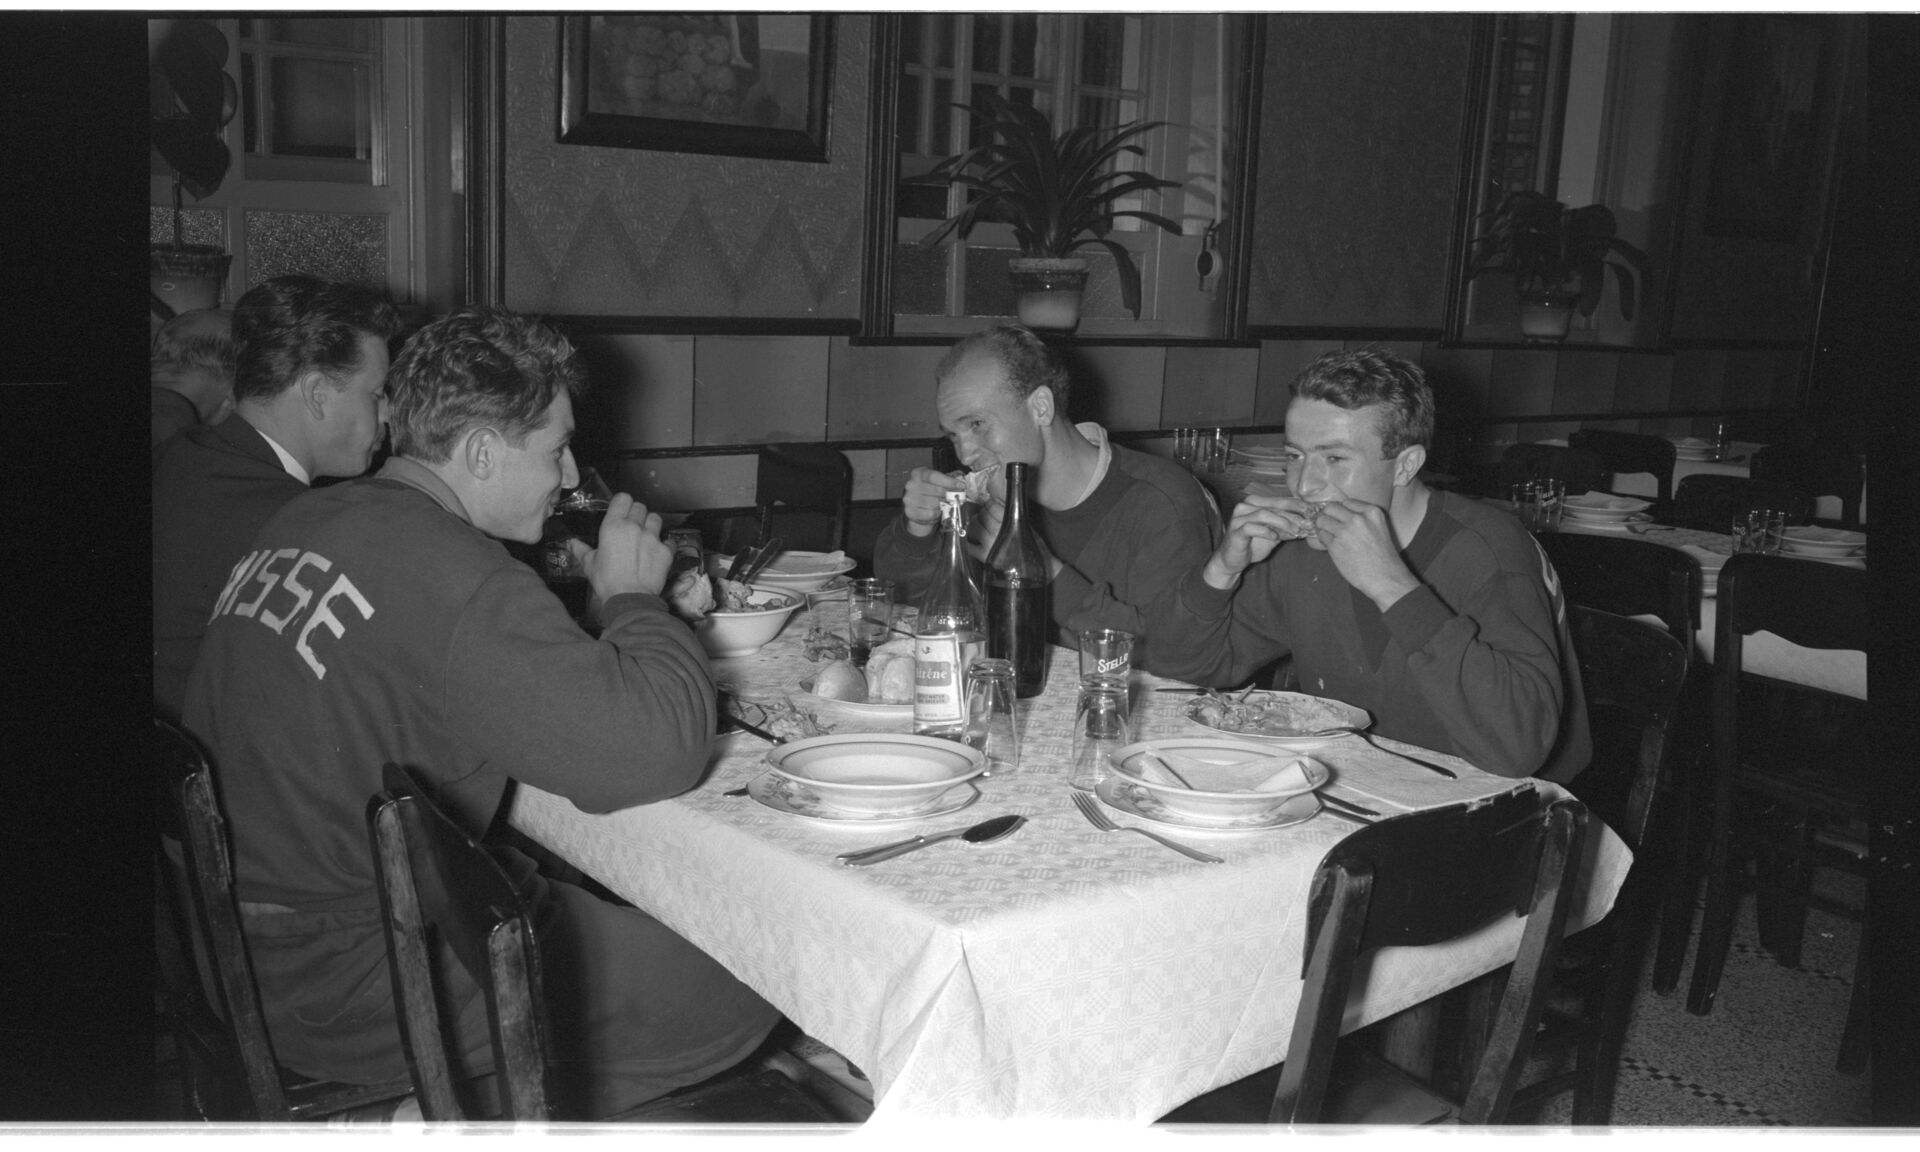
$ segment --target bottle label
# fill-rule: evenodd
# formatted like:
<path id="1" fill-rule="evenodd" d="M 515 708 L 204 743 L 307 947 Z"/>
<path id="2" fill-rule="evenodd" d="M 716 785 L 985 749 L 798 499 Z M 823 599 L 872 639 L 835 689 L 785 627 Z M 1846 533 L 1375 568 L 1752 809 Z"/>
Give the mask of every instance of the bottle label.
<path id="1" fill-rule="evenodd" d="M 914 721 L 916 726 L 962 724 L 966 716 L 966 699 L 965 668 L 982 646 L 979 642 L 965 643 L 956 632 L 917 636 L 914 643 L 915 665 Z"/>

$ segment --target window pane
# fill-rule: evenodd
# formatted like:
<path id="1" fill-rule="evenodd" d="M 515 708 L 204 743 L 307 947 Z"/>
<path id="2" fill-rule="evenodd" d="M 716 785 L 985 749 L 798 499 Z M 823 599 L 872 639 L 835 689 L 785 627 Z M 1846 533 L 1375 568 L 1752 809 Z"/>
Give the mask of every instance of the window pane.
<path id="1" fill-rule="evenodd" d="M 379 287 L 386 284 L 387 262 L 386 217 L 377 215 L 248 211 L 245 216 L 247 243 L 246 283 L 250 287 L 276 275 L 299 273 Z"/>
<path id="2" fill-rule="evenodd" d="M 927 23 L 919 13 L 903 14 L 901 26 L 901 51 L 903 64 L 917 65 L 922 63 L 926 55 L 923 51 L 922 39 L 927 33 Z"/>
<path id="3" fill-rule="evenodd" d="M 1110 127 L 1119 124 L 1119 101 L 1106 97 L 1088 96 L 1082 95 L 1078 102 L 1076 125 L 1086 127 Z"/>
<path id="4" fill-rule="evenodd" d="M 181 239 L 183 243 L 209 245 L 225 250 L 227 246 L 223 232 L 224 212 L 218 209 L 183 208 L 181 214 Z M 150 243 L 171 245 L 174 241 L 174 214 L 171 207 L 150 205 Z"/>
<path id="5" fill-rule="evenodd" d="M 937 151 L 927 142 L 922 129 L 922 85 L 919 75 L 907 74 L 902 77 L 899 89 L 899 105 L 896 129 L 896 149 L 905 153 L 933 154 Z"/>
<path id="6" fill-rule="evenodd" d="M 1038 17 L 1031 14 L 1016 14 L 1009 17 L 1009 35 L 1011 47 L 1011 58 L 1008 71 L 1011 75 L 1034 77 L 1038 75 L 1035 66 L 1035 51 L 1038 38 Z"/>
<path id="7" fill-rule="evenodd" d="M 1015 295 L 1007 268 L 1008 261 L 1021 255 L 1016 248 L 992 248 L 969 245 L 965 277 L 965 316 L 1001 316 L 1017 314 Z"/>
<path id="8" fill-rule="evenodd" d="M 314 60 L 278 59 L 271 61 L 272 151 L 278 155 L 370 160 L 369 104 L 370 69 L 363 65 Z"/>
<path id="9" fill-rule="evenodd" d="M 266 18 L 258 21 L 260 38 L 279 42 L 354 51 L 372 51 L 375 43 L 375 23 L 371 18 Z"/>
<path id="10" fill-rule="evenodd" d="M 893 288 L 896 311 L 907 314 L 937 316 L 946 314 L 946 265 L 951 249 L 947 244 L 930 251 L 923 251 L 918 244 L 902 243 L 894 246 Z"/>
<path id="11" fill-rule="evenodd" d="M 933 105 L 931 111 L 931 130 L 927 145 L 928 154 L 942 156 L 951 154 L 954 150 L 951 144 L 952 135 L 951 120 L 956 113 L 952 106 L 955 100 L 953 81 L 939 78 L 933 85 Z"/>
<path id="12" fill-rule="evenodd" d="M 997 73 L 1003 71 L 1001 56 L 1001 17 L 997 15 L 983 14 L 973 16 L 973 45 L 972 68 L 975 72 L 988 72 Z"/>
<path id="13" fill-rule="evenodd" d="M 1107 86 L 1119 86 L 1124 77 L 1125 17 L 1118 15 L 1087 15 L 1083 20 L 1079 82 L 1085 84 Z"/>

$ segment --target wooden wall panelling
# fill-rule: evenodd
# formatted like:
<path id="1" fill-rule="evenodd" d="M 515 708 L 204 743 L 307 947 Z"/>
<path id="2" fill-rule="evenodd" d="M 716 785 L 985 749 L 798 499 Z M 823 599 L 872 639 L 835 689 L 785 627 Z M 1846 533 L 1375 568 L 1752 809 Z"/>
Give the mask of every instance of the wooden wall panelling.
<path id="1" fill-rule="evenodd" d="M 628 491 L 653 511 L 691 511 L 700 509 L 744 507 L 753 505 L 757 459 L 752 453 L 723 455 L 620 460 L 615 470 L 620 479 L 615 489 Z"/>
<path id="2" fill-rule="evenodd" d="M 1168 427 L 1203 424 L 1230 425 L 1254 423 L 1256 408 L 1256 386 L 1260 352 L 1258 347 L 1174 347 L 1166 351 L 1164 395 L 1159 426 Z"/>
<path id="3" fill-rule="evenodd" d="M 833 440 L 908 439 L 941 435 L 935 408 L 934 368 L 947 350 L 947 345 L 852 345 L 847 338 L 834 338 L 829 342 L 829 389 L 826 438 Z"/>
<path id="4" fill-rule="evenodd" d="M 1559 356 L 1557 352 L 1516 349 L 1495 349 L 1493 356 L 1493 370 L 1489 400 L 1489 415 L 1495 417 L 1524 417 L 1551 413 L 1554 382 Z"/>
<path id="5" fill-rule="evenodd" d="M 1079 345 L 1064 349 L 1073 379 L 1074 394 L 1069 397 L 1068 414 L 1073 421 L 1096 421 L 1107 429 L 1117 431 L 1152 429 L 1166 426 L 1163 416 L 1163 398 L 1167 389 L 1168 348 L 1148 345 Z"/>
<path id="6" fill-rule="evenodd" d="M 1617 373 L 1621 356 L 1604 353 L 1575 353 L 1559 355 L 1550 411 L 1566 413 L 1591 413 L 1615 410 Z"/>
<path id="7" fill-rule="evenodd" d="M 1709 349 L 1681 349 L 1674 356 L 1670 407 L 1681 410 L 1717 408 L 1723 405 L 1723 381 L 1726 368 L 1727 353 L 1723 350 Z"/>
<path id="8" fill-rule="evenodd" d="M 1615 393 L 1617 408 L 1624 411 L 1641 411 L 1665 409 L 1671 404 L 1674 358 L 1666 355 L 1633 354 L 1619 357 Z"/>
<path id="9" fill-rule="evenodd" d="M 827 425 L 829 348 L 825 338 L 798 336 L 704 336 L 697 338 L 694 364 L 695 444 L 728 445 L 821 440 Z"/>
<path id="10" fill-rule="evenodd" d="M 575 456 L 587 464 L 622 450 L 688 446 L 694 439 L 694 338 L 686 336 L 586 333 L 569 333 L 585 366 L 589 386 L 577 406 Z"/>
<path id="11" fill-rule="evenodd" d="M 1291 385 L 1300 372 L 1319 355 L 1341 348 L 1343 344 L 1334 340 L 1271 340 L 1262 342 L 1256 372 L 1256 390 L 1254 412 L 1254 424 L 1283 424 L 1287 407 L 1291 399 Z"/>

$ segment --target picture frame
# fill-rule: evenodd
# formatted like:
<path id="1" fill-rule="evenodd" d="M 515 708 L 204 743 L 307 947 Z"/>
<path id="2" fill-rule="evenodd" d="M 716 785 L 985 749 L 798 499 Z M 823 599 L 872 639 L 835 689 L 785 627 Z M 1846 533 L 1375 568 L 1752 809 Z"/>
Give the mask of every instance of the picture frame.
<path id="1" fill-rule="evenodd" d="M 559 143 L 827 163 L 834 22 L 829 14 L 678 12 L 599 13 L 560 17 Z"/>

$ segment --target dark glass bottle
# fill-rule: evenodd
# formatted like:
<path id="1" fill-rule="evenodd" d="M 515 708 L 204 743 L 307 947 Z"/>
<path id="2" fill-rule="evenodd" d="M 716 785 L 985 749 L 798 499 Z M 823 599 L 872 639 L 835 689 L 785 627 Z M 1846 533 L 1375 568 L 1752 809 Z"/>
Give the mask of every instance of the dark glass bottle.
<path id="1" fill-rule="evenodd" d="M 1035 697 L 1043 691 L 1049 666 L 1050 606 L 1050 572 L 1047 556 L 1026 512 L 1026 491 L 1030 465 L 1023 463 L 1004 464 L 1006 487 L 1005 511 L 999 533 L 986 560 L 987 608 L 987 655 L 1013 663 L 1017 698 Z"/>
<path id="2" fill-rule="evenodd" d="M 915 665 L 914 730 L 917 734 L 965 740 L 968 698 L 966 672 L 975 658 L 983 654 L 986 613 L 964 544 L 963 495 L 952 492 L 942 511 L 942 558 L 920 603 L 914 638 Z"/>

